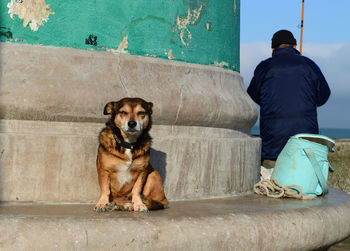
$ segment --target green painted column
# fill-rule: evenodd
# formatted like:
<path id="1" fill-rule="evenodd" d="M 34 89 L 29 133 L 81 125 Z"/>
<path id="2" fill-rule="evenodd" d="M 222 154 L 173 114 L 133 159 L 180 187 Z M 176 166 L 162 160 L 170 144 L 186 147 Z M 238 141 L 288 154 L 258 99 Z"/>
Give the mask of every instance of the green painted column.
<path id="1" fill-rule="evenodd" d="M 86 50 L 109 51 L 109 52 L 160 58 L 206 65 L 213 65 L 233 70 L 239 72 L 239 54 L 240 0 L 222 0 L 218 1 L 210 0 L 132 0 L 88 0 L 5 0 L 0 2 L 0 41 L 14 43 L 36 44 L 48 46 L 67 47 Z"/>

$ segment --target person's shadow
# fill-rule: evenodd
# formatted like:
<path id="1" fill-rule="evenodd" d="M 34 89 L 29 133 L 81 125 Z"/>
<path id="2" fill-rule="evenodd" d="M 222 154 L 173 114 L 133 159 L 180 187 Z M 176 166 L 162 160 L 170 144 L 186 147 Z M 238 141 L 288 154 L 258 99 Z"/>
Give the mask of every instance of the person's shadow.
<path id="1" fill-rule="evenodd" d="M 166 153 L 159 151 L 156 150 L 152 148 L 150 150 L 150 162 L 153 168 L 157 171 L 158 171 L 162 179 L 163 183 L 164 184 L 165 184 L 166 176 Z"/>

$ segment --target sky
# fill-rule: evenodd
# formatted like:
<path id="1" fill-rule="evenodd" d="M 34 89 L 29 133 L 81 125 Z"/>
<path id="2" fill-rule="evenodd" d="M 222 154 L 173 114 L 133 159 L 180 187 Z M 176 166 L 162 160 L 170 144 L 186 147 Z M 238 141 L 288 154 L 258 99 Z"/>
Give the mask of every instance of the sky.
<path id="1" fill-rule="evenodd" d="M 302 54 L 313 60 L 321 69 L 331 89 L 332 94 L 327 103 L 318 109 L 318 119 L 320 128 L 343 128 L 350 129 L 350 16 L 350 0 L 304 0 L 304 26 L 303 33 Z M 259 62 L 271 56 L 271 39 L 274 33 L 279 30 L 284 29 L 290 30 L 294 35 L 297 41 L 297 49 L 300 50 L 300 25 L 302 9 L 302 0 L 241 0 L 241 17 L 240 34 L 241 38 L 240 61 L 240 72 L 243 77 L 245 87 L 247 88 L 252 77 L 255 68 Z"/>

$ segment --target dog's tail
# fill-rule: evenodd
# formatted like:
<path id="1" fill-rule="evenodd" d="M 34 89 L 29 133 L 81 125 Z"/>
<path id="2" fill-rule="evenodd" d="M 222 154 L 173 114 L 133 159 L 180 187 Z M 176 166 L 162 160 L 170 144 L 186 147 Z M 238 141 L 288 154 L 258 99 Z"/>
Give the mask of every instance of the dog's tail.
<path id="1" fill-rule="evenodd" d="M 167 199 L 165 197 L 163 200 L 159 201 L 153 200 L 148 198 L 143 195 L 141 197 L 143 202 L 149 210 L 156 210 L 163 209 L 167 208 L 169 203 Z"/>

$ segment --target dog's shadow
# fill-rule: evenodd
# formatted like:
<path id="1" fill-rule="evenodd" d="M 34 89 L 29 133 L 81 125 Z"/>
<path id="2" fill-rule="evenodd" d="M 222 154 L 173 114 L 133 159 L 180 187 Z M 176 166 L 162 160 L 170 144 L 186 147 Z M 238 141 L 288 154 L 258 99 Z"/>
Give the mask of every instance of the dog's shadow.
<path id="1" fill-rule="evenodd" d="M 159 151 L 156 150 L 152 148 L 150 150 L 150 162 L 153 168 L 157 171 L 158 171 L 163 181 L 163 183 L 165 183 L 166 177 L 166 153 Z"/>

